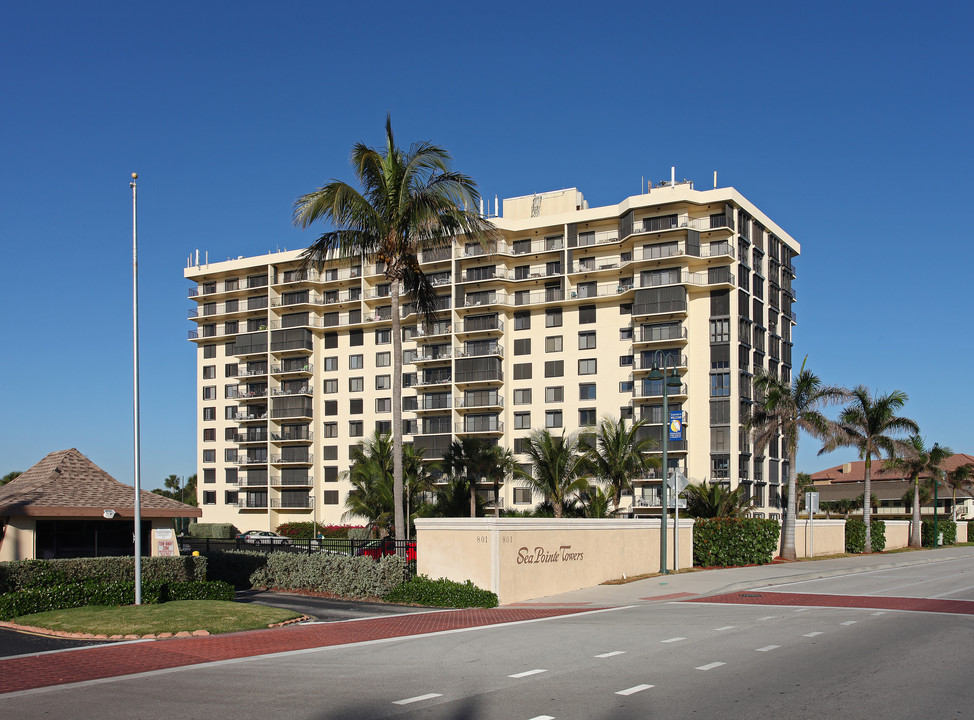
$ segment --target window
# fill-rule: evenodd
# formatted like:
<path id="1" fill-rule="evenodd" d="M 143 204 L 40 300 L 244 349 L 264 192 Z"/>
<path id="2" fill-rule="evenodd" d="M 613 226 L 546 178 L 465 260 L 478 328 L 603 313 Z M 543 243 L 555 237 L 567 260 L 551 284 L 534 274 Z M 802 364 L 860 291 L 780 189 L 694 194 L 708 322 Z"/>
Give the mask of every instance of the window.
<path id="1" fill-rule="evenodd" d="M 730 424 L 731 420 L 730 415 L 730 400 L 717 400 L 710 403 L 710 421 L 711 425 L 725 425 Z"/>
<path id="2" fill-rule="evenodd" d="M 361 329 L 349 330 L 349 342 L 350 346 L 362 346 L 364 343 L 364 333 Z"/>
<path id="3" fill-rule="evenodd" d="M 513 500 L 514 504 L 530 504 L 532 501 L 532 494 L 530 488 L 514 488 L 514 495 Z"/>
<path id="4" fill-rule="evenodd" d="M 518 339 L 514 340 L 514 355 L 528 355 L 531 351 L 531 341 L 529 337 L 525 339 Z"/>
<path id="5" fill-rule="evenodd" d="M 363 398 L 353 398 L 349 400 L 349 410 L 350 414 L 363 414 Z"/>
<path id="6" fill-rule="evenodd" d="M 578 375 L 589 375 L 597 373 L 597 359 L 582 359 L 578 361 Z"/>
<path id="7" fill-rule="evenodd" d="M 730 427 L 715 427 L 711 429 L 711 452 L 723 452 L 725 453 L 730 451 Z"/>
<path id="8" fill-rule="evenodd" d="M 215 442 L 216 438 L 216 432 L 215 428 L 207 428 L 203 430 L 203 442 Z"/>
<path id="9" fill-rule="evenodd" d="M 238 500 L 238 491 L 234 491 L 227 490 L 225 493 L 225 504 L 229 506 L 233 506 L 237 504 Z"/>
<path id="10" fill-rule="evenodd" d="M 623 355 L 619 357 L 619 363 L 620 367 L 625 367 L 634 365 L 634 355 Z"/>
<path id="11" fill-rule="evenodd" d="M 377 329 L 375 332 L 375 345 L 385 344 L 389 344 L 391 341 L 391 329 Z"/>
<path id="12" fill-rule="evenodd" d="M 237 407 L 232 405 L 228 405 L 224 407 L 225 419 L 230 420 L 235 420 L 237 416 Z"/>
<path id="13" fill-rule="evenodd" d="M 562 312 L 561 308 L 550 308 L 545 311 L 546 327 L 559 327 L 563 325 L 562 316 Z"/>
<path id="14" fill-rule="evenodd" d="M 327 490 L 323 492 L 323 505 L 339 505 L 339 491 L 335 490 Z"/>
<path id="15" fill-rule="evenodd" d="M 349 356 L 349 369 L 362 369 L 364 365 L 363 362 L 363 354 L 354 354 Z"/>
<path id="16" fill-rule="evenodd" d="M 530 412 L 514 412 L 514 429 L 530 429 L 531 425 L 530 416 Z"/>
<path id="17" fill-rule="evenodd" d="M 414 364 L 417 356 L 417 349 L 403 349 L 403 365 Z"/>
<path id="18" fill-rule="evenodd" d="M 545 403 L 554 403 L 563 402 L 564 396 L 564 390 L 563 386 L 545 387 Z"/>
<path id="19" fill-rule="evenodd" d="M 327 372 L 334 371 L 338 371 L 338 356 L 334 357 L 327 357 L 323 358 L 323 369 Z"/>
<path id="20" fill-rule="evenodd" d="M 559 335 L 557 336 L 547 336 L 545 339 L 545 352 L 548 353 L 563 352 L 563 336 Z"/>
<path id="21" fill-rule="evenodd" d="M 226 427 L 225 430 L 225 441 L 232 442 L 238 442 L 237 427 Z"/>
<path id="22" fill-rule="evenodd" d="M 202 368 L 202 379 L 216 379 L 216 365 L 209 365 Z"/>
<path id="23" fill-rule="evenodd" d="M 620 340 L 625 341 L 629 341 L 633 339 L 633 327 L 625 327 L 620 329 Z"/>
<path id="24" fill-rule="evenodd" d="M 225 364 L 225 377 L 236 377 L 238 374 L 238 364 L 235 363 Z"/>
<path id="25" fill-rule="evenodd" d="M 531 325 L 531 315 L 530 311 L 516 311 L 514 314 L 514 330 L 523 330 L 530 329 Z"/>
<path id="26" fill-rule="evenodd" d="M 711 375 L 711 397 L 725 397 L 730 395 L 730 373 L 715 373 Z"/>
<path id="27" fill-rule="evenodd" d="M 710 322 L 710 343 L 726 343 L 730 341 L 730 319 L 712 319 Z"/>
<path id="28" fill-rule="evenodd" d="M 216 407 L 203 407 L 203 421 L 216 421 Z"/>
<path id="29" fill-rule="evenodd" d="M 323 393 L 328 394 L 333 394 L 338 392 L 338 379 L 337 378 L 333 379 L 325 379 L 323 387 Z"/>
<path id="30" fill-rule="evenodd" d="M 596 408 L 584 408 L 579 410 L 579 426 L 584 427 L 596 425 Z"/>
<path id="31" fill-rule="evenodd" d="M 391 375 L 377 375 L 375 378 L 375 390 L 386 390 L 391 389 Z"/>
<path id="32" fill-rule="evenodd" d="M 529 447 L 529 438 L 524 437 L 522 438 L 515 438 L 513 451 L 517 454 L 522 454 L 527 452 Z"/>
<path id="33" fill-rule="evenodd" d="M 203 505 L 216 505 L 216 491 L 203 491 Z"/>
<path id="34" fill-rule="evenodd" d="M 532 363 L 518 363 L 513 366 L 515 380 L 526 379 L 532 379 Z"/>
<path id="35" fill-rule="evenodd" d="M 364 391 L 364 377 L 353 377 L 349 379 L 349 392 L 360 392 Z"/>
<path id="36" fill-rule="evenodd" d="M 215 483 L 216 479 L 215 473 L 216 473 L 215 469 L 204 469 L 203 481 L 207 484 Z"/>
<path id="37" fill-rule="evenodd" d="M 624 303 L 619 306 L 620 311 L 620 315 L 631 315 L 633 308 L 633 303 Z"/>
<path id="38" fill-rule="evenodd" d="M 579 324 L 590 324 L 596 322 L 596 305 L 579 306 Z"/>
<path id="39" fill-rule="evenodd" d="M 202 390 L 202 400 L 215 400 L 217 396 L 217 392 L 216 386 L 204 386 Z"/>
<path id="40" fill-rule="evenodd" d="M 325 333 L 323 337 L 324 345 L 323 345 L 325 349 L 334 349 L 338 348 L 338 333 L 330 332 L 332 333 Z"/>
<path id="41" fill-rule="evenodd" d="M 545 412 L 545 428 L 559 428 L 563 426 L 562 411 L 560 410 L 550 410 Z"/>
<path id="42" fill-rule="evenodd" d="M 212 344 L 203 346 L 203 359 L 211 359 L 216 357 L 216 345 Z"/>
<path id="43" fill-rule="evenodd" d="M 381 435 L 384 434 L 391 434 L 392 430 L 392 421 L 390 420 L 375 421 L 375 431 Z M 404 434 L 410 434 L 405 432 L 404 432 Z"/>
<path id="44" fill-rule="evenodd" d="M 355 420 L 357 421 L 349 421 L 349 437 L 362 437 L 364 432 L 364 426 L 363 421 Z"/>
<path id="45" fill-rule="evenodd" d="M 323 424 L 324 437 L 331 438 L 338 437 L 338 427 L 336 422 L 328 422 Z"/>
<path id="46" fill-rule="evenodd" d="M 620 408 L 619 416 L 621 420 L 622 419 L 633 420 L 633 406 L 624 406 Z"/>
<path id="47" fill-rule="evenodd" d="M 216 460 L 216 453 L 215 449 L 207 449 L 203 451 L 203 463 L 214 463 Z"/>
<path id="48" fill-rule="evenodd" d="M 238 455 L 237 449 L 233 448 L 225 449 L 225 462 L 230 463 L 236 463 Z"/>
<path id="49" fill-rule="evenodd" d="M 375 402 L 376 412 L 379 413 L 386 413 L 391 412 L 391 408 L 392 402 L 391 398 L 377 398 Z"/>
<path id="50" fill-rule="evenodd" d="M 583 383 L 579 385 L 579 400 L 596 400 L 596 383 Z"/>
<path id="51" fill-rule="evenodd" d="M 634 385 L 634 381 L 630 380 L 628 381 L 621 381 L 619 384 L 619 393 L 632 393 Z"/>
<path id="52" fill-rule="evenodd" d="M 593 331 L 578 332 L 578 350 L 592 349 L 596 349 L 596 332 Z"/>
<path id="53" fill-rule="evenodd" d="M 564 375 L 564 361 L 558 360 L 560 361 L 548 361 L 544 363 L 545 378 L 556 377 L 560 377 Z"/>
<path id="54" fill-rule="evenodd" d="M 377 367 L 389 367 L 391 364 L 391 352 L 376 352 L 376 358 L 375 362 Z"/>
<path id="55" fill-rule="evenodd" d="M 514 389 L 514 405 L 526 405 L 532 402 L 532 389 Z"/>

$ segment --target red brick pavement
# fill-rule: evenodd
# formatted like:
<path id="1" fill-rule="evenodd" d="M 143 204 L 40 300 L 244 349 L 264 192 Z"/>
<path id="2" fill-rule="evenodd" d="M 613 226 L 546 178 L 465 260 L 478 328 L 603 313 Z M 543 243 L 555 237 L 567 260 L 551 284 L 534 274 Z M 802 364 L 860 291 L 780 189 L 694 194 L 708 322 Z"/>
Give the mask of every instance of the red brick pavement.
<path id="1" fill-rule="evenodd" d="M 695 602 L 741 604 L 791 606 L 816 606 L 820 607 L 859 608 L 931 612 L 955 614 L 974 614 L 974 601 L 899 597 L 867 596 L 854 596 L 819 594 L 780 593 L 757 591 L 744 591 L 708 597 L 695 598 L 686 602 Z"/>
<path id="2" fill-rule="evenodd" d="M 411 614 L 372 619 L 312 625 L 294 625 L 280 628 L 194 638 L 177 638 L 133 644 L 110 644 L 72 651 L 0 660 L 0 693 L 5 693 L 210 662 L 321 647 L 552 617 L 589 611 L 594 608 L 493 608 Z"/>

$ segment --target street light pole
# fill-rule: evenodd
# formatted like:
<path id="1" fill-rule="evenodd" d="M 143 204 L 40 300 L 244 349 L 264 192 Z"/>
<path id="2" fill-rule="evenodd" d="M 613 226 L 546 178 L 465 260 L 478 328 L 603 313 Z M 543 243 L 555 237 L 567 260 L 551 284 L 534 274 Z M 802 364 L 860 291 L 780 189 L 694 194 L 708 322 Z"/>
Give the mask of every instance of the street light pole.
<path id="1" fill-rule="evenodd" d="M 141 524 L 140 471 L 140 422 L 139 399 L 139 356 L 138 343 L 139 339 L 138 318 L 138 281 L 137 258 L 137 189 L 135 181 L 139 176 L 133 171 L 130 186 L 132 193 L 133 303 L 133 402 L 134 424 L 134 484 L 135 488 L 134 511 L 134 564 L 135 578 L 134 583 L 135 605 L 142 605 L 141 578 L 141 559 L 142 547 Z"/>
<path id="2" fill-rule="evenodd" d="M 660 572 L 668 575 L 667 531 L 668 509 L 668 489 L 667 485 L 668 471 L 669 414 L 668 407 L 668 387 L 675 379 L 675 384 L 679 387 L 679 380 L 676 374 L 676 365 L 670 353 L 663 354 L 663 350 L 656 350 L 652 356 L 652 370 L 649 376 L 650 381 L 662 380 L 663 409 L 662 456 L 662 473 L 661 496 Z M 661 375 L 659 364 L 662 359 L 663 370 Z M 668 372 L 671 368 L 672 362 L 672 375 Z"/>

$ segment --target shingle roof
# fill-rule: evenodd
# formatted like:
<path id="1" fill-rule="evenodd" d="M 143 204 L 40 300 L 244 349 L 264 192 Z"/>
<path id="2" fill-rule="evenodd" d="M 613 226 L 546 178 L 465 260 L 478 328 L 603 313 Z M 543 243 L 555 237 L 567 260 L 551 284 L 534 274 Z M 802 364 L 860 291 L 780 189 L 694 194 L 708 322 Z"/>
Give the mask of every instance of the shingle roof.
<path id="1" fill-rule="evenodd" d="M 0 515 L 59 516 L 101 516 L 105 509 L 114 510 L 119 517 L 134 517 L 134 487 L 117 481 L 75 448 L 51 453 L 15 479 L 0 488 Z M 144 490 L 140 494 L 141 514 L 145 517 L 200 517 L 202 510 Z"/>
<path id="2" fill-rule="evenodd" d="M 863 483 L 865 479 L 865 461 L 857 461 L 836 466 L 815 473 L 811 475 L 813 482 L 829 482 L 833 484 L 851 482 Z M 899 480 L 904 478 L 904 473 L 900 470 L 884 470 L 884 461 L 873 459 L 871 479 L 879 481 Z M 942 467 L 944 471 L 951 471 L 964 464 L 974 464 L 974 456 L 962 453 L 958 453 L 949 457 L 944 463 Z M 928 477 L 930 474 L 922 474 L 921 477 Z"/>

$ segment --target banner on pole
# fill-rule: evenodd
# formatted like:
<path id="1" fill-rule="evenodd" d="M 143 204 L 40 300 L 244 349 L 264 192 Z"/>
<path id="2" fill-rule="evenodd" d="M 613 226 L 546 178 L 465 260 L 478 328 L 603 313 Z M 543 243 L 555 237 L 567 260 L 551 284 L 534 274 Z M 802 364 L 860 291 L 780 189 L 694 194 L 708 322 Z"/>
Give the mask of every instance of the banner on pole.
<path id="1" fill-rule="evenodd" d="M 683 427 L 682 422 L 682 410 L 678 410 L 676 411 L 670 411 L 669 426 L 669 440 L 682 440 L 682 431 Z"/>

